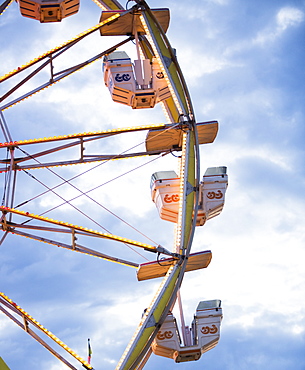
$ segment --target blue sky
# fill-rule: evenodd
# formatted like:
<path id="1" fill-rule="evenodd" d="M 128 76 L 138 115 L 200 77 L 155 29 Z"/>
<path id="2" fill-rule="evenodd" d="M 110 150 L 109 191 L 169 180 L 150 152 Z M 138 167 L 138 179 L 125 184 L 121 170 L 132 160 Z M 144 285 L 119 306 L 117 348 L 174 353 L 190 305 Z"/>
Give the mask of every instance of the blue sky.
<path id="1" fill-rule="evenodd" d="M 209 166 L 228 166 L 229 183 L 224 210 L 221 215 L 196 230 L 192 251 L 211 250 L 214 257 L 208 269 L 187 273 L 181 291 L 187 324 L 191 322 L 199 300 L 222 299 L 223 315 L 221 338 L 217 347 L 204 355 L 197 363 L 177 364 L 168 359 L 152 356 L 146 369 L 255 369 L 305 369 L 304 336 L 305 325 L 304 308 L 305 273 L 303 263 L 305 257 L 304 240 L 304 193 L 305 189 L 304 162 L 304 67 L 305 1 L 269 1 L 213 0 L 202 2 L 198 0 L 186 5 L 172 1 L 153 1 L 150 7 L 168 7 L 171 11 L 171 22 L 167 34 L 177 55 L 191 94 L 197 121 L 219 120 L 220 126 L 218 136 L 213 144 L 201 147 L 201 173 Z M 143 310 L 149 303 L 160 281 L 137 282 L 133 269 L 29 240 L 10 234 L 0 248 L 0 289 L 84 358 L 87 354 L 87 337 L 91 338 L 93 352 L 92 363 L 95 369 L 114 369 L 139 321 Z M 113 103 L 103 81 L 100 62 L 96 62 L 52 87 L 5 111 L 4 115 L 14 140 L 18 140 L 144 124 L 165 122 L 161 108 L 138 111 Z M 1 18 L 1 76 L 99 22 L 100 10 L 93 2 L 82 2 L 79 13 L 56 24 L 43 24 L 20 16 L 17 4 L 13 3 Z M 158 243 L 171 249 L 173 237 L 173 225 L 159 219 L 150 197 L 149 182 L 154 171 L 176 169 L 176 159 L 165 157 L 93 191 L 90 195 Z M 67 368 L 2 314 L 0 318 L 0 354 L 12 369 L 58 370 Z M 74 185 L 85 191 L 143 163 L 143 159 L 101 165 L 73 181 Z M 143 237 L 82 196 L 72 203 L 115 234 L 142 241 Z M 72 50 L 55 67 L 68 66 L 97 54 L 116 42 L 116 38 L 100 37 L 96 32 Z M 95 144 L 92 152 L 117 153 L 143 141 L 145 136 L 138 134 L 126 138 L 120 137 Z M 16 204 L 44 192 L 44 187 L 24 173 L 18 173 Z M 89 239 L 85 245 L 141 263 L 147 260 L 128 249 L 113 243 Z M 66 204 L 50 213 L 50 217 L 96 229 L 101 229 Z M 37 198 L 19 209 L 38 214 L 62 202 L 56 196 L 48 194 Z M 58 174 L 68 179 L 96 165 L 82 165 L 55 169 Z M 58 184 L 60 179 L 46 170 L 36 170 L 31 173 L 50 187 Z M 57 192 L 69 199 L 79 192 L 63 185 Z M 126 49 L 135 60 L 135 50 L 129 45 Z M 154 259 L 154 255 L 140 252 L 146 258 Z"/>

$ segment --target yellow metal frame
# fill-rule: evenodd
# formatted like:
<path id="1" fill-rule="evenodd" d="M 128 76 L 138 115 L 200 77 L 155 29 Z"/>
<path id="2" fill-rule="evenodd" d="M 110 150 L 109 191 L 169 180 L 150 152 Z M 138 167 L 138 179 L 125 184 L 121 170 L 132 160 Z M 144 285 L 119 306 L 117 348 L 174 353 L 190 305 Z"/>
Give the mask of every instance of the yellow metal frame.
<path id="1" fill-rule="evenodd" d="M 186 258 L 190 252 L 193 233 L 195 226 L 192 217 L 194 210 L 194 198 L 196 187 L 196 180 L 195 176 L 196 168 L 195 148 L 196 140 L 196 126 L 193 120 L 194 116 L 185 83 L 176 59 L 173 55 L 168 41 L 164 33 L 153 16 L 147 4 L 143 1 L 137 1 L 142 7 L 142 14 L 140 18 L 146 31 L 146 36 L 152 47 L 152 49 L 165 76 L 171 93 L 174 104 L 171 111 L 171 117 L 175 116 L 177 110 L 185 125 L 185 130 L 183 136 L 183 140 L 181 162 L 180 209 L 177 228 L 176 243 L 173 250 L 180 253 L 182 259 L 171 267 L 163 280 L 155 297 L 146 311 L 135 333 L 117 365 L 116 370 L 127 370 L 136 369 L 141 363 L 149 349 L 150 345 L 157 333 L 169 310 L 174 303 L 183 278 L 187 262 Z M 171 60 L 170 65 L 168 60 Z"/>
<path id="2" fill-rule="evenodd" d="M 93 367 L 63 342 L 51 332 L 42 325 L 23 309 L 2 292 L 0 292 L 0 303 L 4 302 L 7 308 L 16 313 L 23 318 L 24 330 L 33 336 L 37 340 L 42 344 L 45 345 L 45 342 L 29 329 L 29 325 L 30 323 L 50 338 L 57 344 L 78 361 L 87 369 L 93 369 Z M 11 315 L 7 311 L 0 306 L 0 308 L 5 314 Z M 54 354 L 58 358 L 56 351 Z M 69 368 L 74 368 L 71 364 Z"/>
<path id="3" fill-rule="evenodd" d="M 195 226 L 193 216 L 196 220 L 196 210 L 198 202 L 198 192 L 199 164 L 197 130 L 192 106 L 187 88 L 176 58 L 164 32 L 146 2 L 142 0 L 135 0 L 141 13 L 140 19 L 147 35 L 140 38 L 140 46 L 144 55 L 156 58 L 165 77 L 172 96 L 164 103 L 167 112 L 172 123 L 178 123 L 182 125 L 184 130 L 180 168 L 180 200 L 177 233 L 173 248 L 173 252 L 180 254 L 180 258 L 171 266 L 158 289 L 151 303 L 142 318 L 135 333 L 117 365 L 116 370 L 127 370 L 136 369 L 146 357 L 152 342 L 163 322 L 168 312 L 172 307 L 175 301 L 182 282 L 187 263 L 187 259 L 190 252 Z M 112 235 L 103 233 L 68 223 L 32 214 L 7 207 L 0 207 L 3 213 L 2 222 L 5 227 L 5 214 L 12 213 L 43 221 L 63 227 L 105 238 L 122 242 L 156 252 L 157 247 Z M 39 57 L 0 78 L 1 82 L 40 61 L 58 51 L 70 45 L 107 24 L 114 21 L 124 13 L 118 13 L 63 44 L 45 53 Z M 101 8 L 109 10 L 121 10 L 122 8 L 116 0 L 94 0 Z M 45 142 L 69 139 L 73 137 L 62 137 L 37 139 L 39 140 L 34 142 Z M 15 145 L 23 145 L 29 142 L 8 142 L 1 146 L 10 148 Z M 29 320 L 33 319 L 18 306 L 18 310 Z M 157 125 L 152 128 L 161 128 L 165 125 Z M 9 300 L 2 292 L 2 298 Z M 54 338 L 52 334 L 48 335 L 57 342 Z M 100 132 L 93 135 L 101 135 Z"/>

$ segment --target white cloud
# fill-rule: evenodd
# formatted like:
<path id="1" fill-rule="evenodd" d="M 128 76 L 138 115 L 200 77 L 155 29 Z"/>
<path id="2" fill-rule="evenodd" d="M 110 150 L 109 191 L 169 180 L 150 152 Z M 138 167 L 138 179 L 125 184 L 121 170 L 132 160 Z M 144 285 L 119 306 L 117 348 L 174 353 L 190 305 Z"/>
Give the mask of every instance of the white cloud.
<path id="1" fill-rule="evenodd" d="M 299 9 L 291 7 L 284 7 L 277 13 L 276 17 L 278 28 L 283 31 L 287 29 L 289 27 L 297 26 L 298 25 L 304 21 L 304 12 Z"/>
<path id="2" fill-rule="evenodd" d="M 203 82 L 204 76 L 208 74 L 212 74 L 221 70 L 230 69 L 228 68 L 233 67 L 232 62 L 226 59 L 222 56 L 209 56 L 203 53 L 199 53 L 198 50 L 194 50 L 194 48 L 185 48 L 185 53 L 179 55 L 179 63 L 184 66 L 189 66 L 185 70 L 185 77 L 188 82 L 190 86 L 200 86 Z"/>
<path id="3" fill-rule="evenodd" d="M 297 8 L 289 7 L 285 7 L 280 9 L 277 13 L 275 17 L 275 23 L 267 27 L 263 30 L 258 33 L 257 37 L 253 40 L 254 44 L 258 44 L 263 45 L 267 43 L 273 42 L 277 39 L 289 28 L 299 26 L 303 22 L 304 18 L 304 12 L 303 12 Z"/>

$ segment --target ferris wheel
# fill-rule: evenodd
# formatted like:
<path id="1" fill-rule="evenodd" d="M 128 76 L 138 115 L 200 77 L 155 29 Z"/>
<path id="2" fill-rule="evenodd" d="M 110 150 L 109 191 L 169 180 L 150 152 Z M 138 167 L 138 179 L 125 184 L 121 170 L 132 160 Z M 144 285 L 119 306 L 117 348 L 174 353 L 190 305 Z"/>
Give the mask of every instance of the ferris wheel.
<path id="1" fill-rule="evenodd" d="M 0 207 L 2 236 L 1 245 L 12 234 L 76 252 L 96 257 L 106 261 L 136 269 L 138 281 L 163 278 L 151 302 L 145 309 L 138 326 L 116 367 L 117 370 L 142 369 L 152 353 L 181 362 L 198 360 L 203 353 L 215 347 L 219 340 L 222 311 L 220 300 L 199 301 L 191 327 L 185 325 L 180 290 L 184 273 L 208 267 L 212 255 L 210 250 L 192 253 L 192 242 L 196 227 L 203 226 L 206 221 L 218 215 L 222 211 L 228 180 L 225 166 L 211 167 L 206 170 L 201 181 L 200 174 L 199 145 L 212 143 L 217 135 L 218 121 L 196 122 L 190 96 L 174 50 L 171 46 L 166 35 L 170 18 L 168 9 L 151 9 L 145 1 L 139 0 L 127 3 L 131 6 L 126 10 L 117 0 L 94 1 L 103 10 L 99 23 L 75 37 L 35 58 L 1 77 L 0 82 L 5 87 L 0 102 L 0 119 L 3 141 L 0 145 L 2 149 L 1 171 L 3 176 L 3 201 Z M 113 102 L 127 106 L 134 110 L 149 110 L 161 104 L 168 123 L 142 125 L 32 139 L 16 140 L 12 137 L 10 125 L 5 116 L 6 110 L 89 65 L 101 59 L 105 85 L 108 89 Z M 157 209 L 156 216 L 175 225 L 174 241 L 170 247 L 155 242 L 156 237 L 145 242 L 117 235 L 93 218 L 89 204 L 97 205 L 129 227 L 136 228 L 106 207 L 92 195 L 94 191 L 111 182 L 115 179 L 102 180 L 93 177 L 92 188 L 82 191 L 73 181 L 85 173 L 123 161 L 145 158 L 146 164 L 156 160 L 160 160 L 169 155 L 175 157 L 177 168 L 152 172 L 150 192 L 151 198 Z M 88 360 L 83 359 L 3 292 L 0 296 L 0 310 L 71 369 L 77 368 L 72 361 L 78 361 L 85 369 L 92 369 L 90 342 Z M 78 12 L 79 4 L 78 0 L 48 1 L 19 1 L 21 15 L 43 23 L 58 22 Z M 55 70 L 56 61 L 79 42 L 94 32 L 100 33 L 102 39 L 112 35 L 123 39 L 102 52 L 82 62 L 59 71 Z M 137 145 L 117 153 L 87 154 L 90 147 L 96 148 L 97 143 L 140 132 L 147 134 L 140 150 Z M 91 239 L 119 243 L 134 251 L 143 251 L 149 256 L 144 263 L 138 263 L 91 246 Z M 18 192 L 17 179 L 20 174 L 39 181 L 44 190 L 28 197 Z M 49 193 L 61 200 L 54 206 L 49 206 L 38 214 L 34 212 L 30 204 Z M 57 210 L 68 205 L 86 221 L 84 225 L 58 218 Z M 69 179 L 56 173 L 56 167 L 89 164 L 88 170 L 83 167 Z M 46 170 L 60 179 L 60 185 L 50 185 L 33 174 L 34 169 Z M 45 82 L 24 92 L 23 86 L 35 76 L 47 71 L 49 75 Z M 71 362 L 42 337 L 47 337 L 73 357 Z M 132 42 L 138 58 L 133 61 L 123 49 Z M 172 309 L 177 302 L 180 311 L 181 329 L 179 330 Z M 68 184 L 77 195 L 62 195 L 58 188 Z M 81 209 L 74 201 L 81 197 L 85 198 L 89 206 Z M 6 0 L 1 7 L 2 13 L 11 2 Z M 146 165 L 141 163 L 128 172 L 133 171 Z M 121 181 L 126 172 L 114 176 Z M 98 230 L 85 226 L 90 221 Z"/>

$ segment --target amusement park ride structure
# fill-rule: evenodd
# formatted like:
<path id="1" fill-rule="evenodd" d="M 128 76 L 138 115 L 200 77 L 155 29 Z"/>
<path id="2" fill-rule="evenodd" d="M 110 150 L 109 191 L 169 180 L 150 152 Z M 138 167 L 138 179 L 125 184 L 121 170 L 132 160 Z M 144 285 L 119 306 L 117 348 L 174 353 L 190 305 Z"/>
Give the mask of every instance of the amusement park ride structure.
<path id="1" fill-rule="evenodd" d="M 217 299 L 199 302 L 191 327 L 185 326 L 181 300 L 179 292 L 185 272 L 208 267 L 211 260 L 211 251 L 191 253 L 192 242 L 196 226 L 203 226 L 207 220 L 218 215 L 222 210 L 228 181 L 225 167 L 209 167 L 200 182 L 199 145 L 213 142 L 218 132 L 218 121 L 196 122 L 188 90 L 174 51 L 166 36 L 169 20 L 169 9 L 150 9 L 145 1 L 135 0 L 132 7 L 126 10 L 115 0 L 94 0 L 103 11 L 99 23 L 76 37 L 6 74 L 0 78 L 1 84 L 22 72 L 32 69 L 21 81 L 8 89 L 0 99 L 0 123 L 5 140 L 0 147 L 10 155 L 1 161 L 0 170 L 5 176 L 5 202 L 0 206 L 3 235 L 0 244 L 11 233 L 122 264 L 136 268 L 138 281 L 164 277 L 152 301 L 145 311 L 135 333 L 117 365 L 116 370 L 142 369 L 152 353 L 170 358 L 177 362 L 198 360 L 202 354 L 215 346 L 219 341 L 222 316 L 221 302 Z M 161 218 L 176 224 L 176 233 L 172 252 L 160 245 L 151 245 L 103 232 L 19 210 L 20 205 L 14 206 L 17 171 L 58 166 L 146 156 L 163 155 L 178 151 L 180 174 L 172 170 L 155 172 L 151 178 L 151 196 Z M 162 104 L 169 123 L 149 125 L 29 140 L 13 141 L 3 111 L 101 58 L 103 62 L 104 82 L 110 93 L 113 101 L 129 106 L 133 109 L 151 109 L 157 104 Z M 3 293 L 0 293 L 0 310 L 69 367 L 77 369 L 38 335 L 37 331 L 47 336 L 87 369 L 93 369 L 90 363 L 84 360 Z M 54 73 L 54 60 L 82 39 L 98 30 L 102 37 L 114 35 L 124 37 L 123 41 L 84 62 L 61 71 Z M 58 22 L 78 11 L 79 4 L 78 0 L 18 0 L 21 15 L 43 22 Z M 79 236 L 90 236 L 119 242 L 157 254 L 157 260 L 139 265 L 121 258 L 110 256 L 76 243 Z M 146 130 L 145 152 L 98 155 L 84 155 L 84 146 L 107 137 Z M 46 68 L 51 70 L 48 81 L 17 98 L 8 100 L 26 82 Z M 79 158 L 68 160 L 42 162 L 43 155 L 51 155 L 70 148 L 79 148 Z M 119 48 L 130 41 L 134 41 L 138 58 L 132 62 L 127 53 Z M 39 235 L 41 231 L 57 234 L 70 235 L 71 242 L 66 243 Z M 181 338 L 172 310 L 177 301 L 179 305 L 182 325 Z M 25 148 L 48 144 L 53 144 L 49 149 L 28 155 Z M 12 1 L 5 1 L 0 8 L 2 13 Z M 25 154 L 17 158 L 14 154 L 17 147 Z M 165 256 L 160 264 L 159 255 Z"/>

